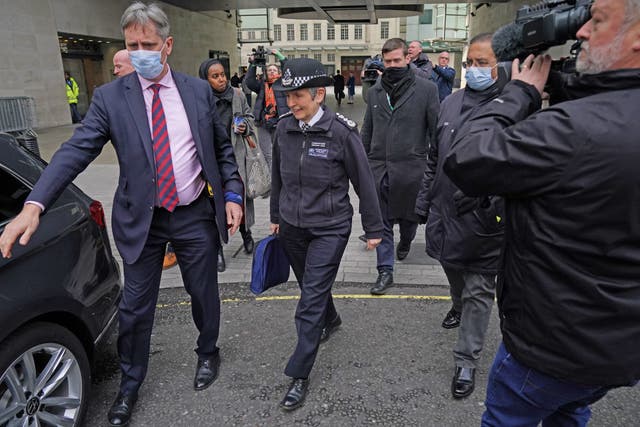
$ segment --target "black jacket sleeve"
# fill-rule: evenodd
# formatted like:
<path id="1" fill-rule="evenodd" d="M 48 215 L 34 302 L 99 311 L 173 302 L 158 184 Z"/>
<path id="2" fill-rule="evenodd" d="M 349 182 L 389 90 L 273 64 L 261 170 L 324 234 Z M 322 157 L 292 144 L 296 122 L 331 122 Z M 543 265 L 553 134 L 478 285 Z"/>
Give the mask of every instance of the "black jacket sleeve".
<path id="1" fill-rule="evenodd" d="M 359 198 L 359 211 L 365 236 L 370 239 L 382 238 L 383 226 L 378 197 L 374 182 L 374 178 L 368 163 L 367 157 L 359 136 L 356 130 L 352 130 L 347 137 L 344 148 L 344 163 L 347 174 Z"/>
<path id="2" fill-rule="evenodd" d="M 279 224 L 280 213 L 279 210 L 279 201 L 282 182 L 280 172 L 280 151 L 278 133 L 277 130 L 274 134 L 272 144 L 272 174 L 270 200 L 270 222 L 273 224 Z"/>
<path id="3" fill-rule="evenodd" d="M 579 142 L 573 137 L 576 125 L 563 108 L 551 107 L 533 114 L 541 107 L 541 98 L 534 86 L 516 80 L 507 84 L 501 95 L 474 114 L 459 132 L 445 160 L 444 170 L 454 183 L 468 196 L 496 195 L 517 196 L 541 194 L 560 179 Z"/>

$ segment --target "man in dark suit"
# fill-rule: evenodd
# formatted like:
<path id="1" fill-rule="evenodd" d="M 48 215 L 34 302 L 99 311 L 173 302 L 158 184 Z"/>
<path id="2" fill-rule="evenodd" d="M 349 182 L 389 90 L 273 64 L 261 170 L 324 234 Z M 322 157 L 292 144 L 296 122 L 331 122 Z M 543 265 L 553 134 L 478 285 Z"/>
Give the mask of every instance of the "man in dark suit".
<path id="1" fill-rule="evenodd" d="M 140 388 L 147 370 L 151 331 L 159 287 L 165 244 L 171 240 L 177 254 L 186 290 L 191 296 L 193 318 L 199 332 L 196 351 L 198 358 L 194 386 L 195 390 L 203 390 L 216 380 L 220 361 L 217 343 L 220 315 L 220 302 L 217 283 L 216 258 L 221 239 L 227 241 L 227 225 L 232 235 L 240 225 L 243 188 L 229 139 L 216 111 L 214 98 L 209 84 L 205 81 L 171 71 L 167 63 L 173 44 L 166 15 L 158 6 L 135 2 L 124 12 L 121 22 L 127 49 L 136 72 L 116 80 L 97 89 L 83 124 L 57 152 L 33 189 L 23 210 L 6 228 L 0 239 L 0 251 L 7 258 L 17 238 L 25 246 L 38 226 L 40 216 L 72 181 L 100 152 L 110 139 L 116 151 L 120 168 L 119 181 L 114 200 L 112 222 L 114 239 L 123 259 L 125 283 L 119 313 L 120 324 L 118 346 L 122 376 L 119 393 L 108 414 L 110 425 L 127 425 Z"/>

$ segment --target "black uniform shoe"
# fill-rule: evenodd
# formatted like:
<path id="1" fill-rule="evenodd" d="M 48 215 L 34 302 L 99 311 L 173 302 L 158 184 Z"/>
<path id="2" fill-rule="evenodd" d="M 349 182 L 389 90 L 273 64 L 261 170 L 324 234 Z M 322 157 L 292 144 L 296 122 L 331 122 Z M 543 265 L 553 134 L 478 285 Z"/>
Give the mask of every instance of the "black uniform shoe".
<path id="1" fill-rule="evenodd" d="M 329 339 L 330 335 L 342 324 L 341 319 L 339 315 L 338 315 L 322 329 L 320 340 L 321 343 Z"/>
<path id="2" fill-rule="evenodd" d="M 220 363 L 220 357 L 217 353 L 215 356 L 208 358 L 199 358 L 197 364 L 196 372 L 194 380 L 194 388 L 197 392 L 203 390 L 209 387 L 216 379 L 218 375 Z"/>
<path id="3" fill-rule="evenodd" d="M 221 273 L 225 271 L 226 269 L 226 264 L 224 256 L 222 247 L 220 247 L 218 252 L 217 261 L 217 271 Z"/>
<path id="4" fill-rule="evenodd" d="M 469 396 L 474 391 L 475 379 L 475 368 L 470 368 L 456 367 L 454 376 L 452 382 L 451 390 L 454 398 L 463 398 Z"/>
<path id="5" fill-rule="evenodd" d="M 117 396 L 108 413 L 108 421 L 111 426 L 128 426 L 134 406 L 137 400 L 137 393 L 124 394 L 120 392 Z"/>
<path id="6" fill-rule="evenodd" d="M 393 273 L 389 271 L 384 271 L 379 273 L 378 277 L 374 286 L 370 289 L 370 293 L 374 295 L 381 295 L 385 294 L 390 287 L 393 286 Z"/>
<path id="7" fill-rule="evenodd" d="M 250 230 L 245 231 L 247 232 L 242 233 L 243 244 L 245 252 L 245 253 L 249 254 L 253 253 L 255 243 Z"/>
<path id="8" fill-rule="evenodd" d="M 296 409 L 300 407 L 304 402 L 307 392 L 309 383 L 309 379 L 299 378 L 295 378 L 291 383 L 288 390 L 283 399 L 280 403 L 280 408 L 286 411 L 291 411 Z"/>
<path id="9" fill-rule="evenodd" d="M 442 322 L 441 326 L 446 329 L 450 329 L 458 327 L 460 325 L 461 317 L 461 313 L 456 311 L 453 307 L 446 315 L 443 321 Z"/>
<path id="10" fill-rule="evenodd" d="M 396 251 L 396 255 L 398 260 L 404 260 L 408 255 L 410 251 L 411 245 L 411 241 L 407 242 L 400 240 L 397 246 Z"/>

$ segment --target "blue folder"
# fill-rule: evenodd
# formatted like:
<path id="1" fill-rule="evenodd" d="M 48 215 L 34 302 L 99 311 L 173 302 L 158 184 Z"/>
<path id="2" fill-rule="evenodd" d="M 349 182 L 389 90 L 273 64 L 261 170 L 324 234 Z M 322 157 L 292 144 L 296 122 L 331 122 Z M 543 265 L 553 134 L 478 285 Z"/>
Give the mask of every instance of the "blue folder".
<path id="1" fill-rule="evenodd" d="M 260 294 L 268 289 L 277 285 L 288 281 L 290 270 L 290 264 L 282 243 L 276 235 L 270 235 L 258 242 L 254 250 L 250 290 L 256 295 Z"/>

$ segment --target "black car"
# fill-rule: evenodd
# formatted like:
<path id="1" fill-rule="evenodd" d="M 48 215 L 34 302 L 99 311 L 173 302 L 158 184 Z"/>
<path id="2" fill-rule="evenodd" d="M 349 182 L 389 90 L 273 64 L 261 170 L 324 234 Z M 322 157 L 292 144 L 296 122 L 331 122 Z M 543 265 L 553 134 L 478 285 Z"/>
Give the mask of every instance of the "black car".
<path id="1" fill-rule="evenodd" d="M 110 335 L 117 318 L 117 310 L 122 288 L 119 267 L 112 254 L 106 229 L 104 212 L 101 203 L 91 199 L 72 184 L 41 217 L 39 227 L 25 247 L 16 243 L 8 260 L 0 256 L 0 393 L 0 425 L 80 425 L 87 406 L 91 381 L 91 364 L 101 343 Z M 25 200 L 46 164 L 21 146 L 9 135 L 0 133 L 0 233 L 21 210 Z"/>

